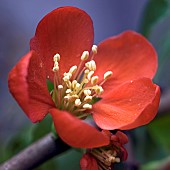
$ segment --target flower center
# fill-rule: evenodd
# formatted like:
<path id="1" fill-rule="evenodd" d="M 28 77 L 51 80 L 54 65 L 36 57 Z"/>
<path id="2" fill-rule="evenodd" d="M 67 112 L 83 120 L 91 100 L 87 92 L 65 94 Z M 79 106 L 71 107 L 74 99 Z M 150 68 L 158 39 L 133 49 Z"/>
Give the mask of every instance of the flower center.
<path id="1" fill-rule="evenodd" d="M 120 162 L 120 158 L 118 157 L 117 156 L 117 152 L 113 149 L 102 147 L 100 148 L 98 148 L 92 149 L 90 153 L 96 158 L 99 168 L 99 169 L 104 170 L 111 170 L 112 163 L 118 163 Z"/>
<path id="2" fill-rule="evenodd" d="M 90 109 L 92 109 L 92 102 L 93 104 L 96 99 L 98 99 L 103 92 L 104 91 L 102 87 L 103 83 L 112 75 L 112 71 L 108 71 L 105 73 L 102 81 L 98 82 L 99 78 L 98 76 L 94 76 L 94 75 L 96 68 L 96 64 L 94 60 L 93 59 L 95 55 L 96 53 L 97 55 L 97 46 L 93 45 L 91 53 L 92 53 L 90 61 L 84 63 L 84 61 L 88 59 L 90 55 L 88 51 L 84 51 L 81 56 L 81 60 L 79 65 L 77 66 L 75 65 L 70 68 L 69 71 L 64 73 L 62 79 L 60 76 L 59 63 L 60 59 L 60 55 L 58 54 L 54 55 L 53 59 L 54 63 L 53 69 L 52 69 L 54 73 L 54 88 L 52 92 L 51 91 L 52 98 L 57 108 L 62 110 L 66 110 L 78 117 L 81 118 L 87 117 L 88 113 L 86 112 Z"/>

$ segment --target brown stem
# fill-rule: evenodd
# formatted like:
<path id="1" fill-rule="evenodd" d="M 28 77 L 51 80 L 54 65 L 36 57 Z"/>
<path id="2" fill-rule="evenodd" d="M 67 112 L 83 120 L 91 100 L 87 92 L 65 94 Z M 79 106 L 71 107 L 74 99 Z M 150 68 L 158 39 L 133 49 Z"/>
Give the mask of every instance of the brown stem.
<path id="1" fill-rule="evenodd" d="M 58 138 L 58 139 L 55 138 L 52 133 L 49 133 L 49 134 L 42 138 L 25 149 L 10 159 L 8 160 L 0 166 L 0 170 L 30 170 L 38 166 L 44 162 L 57 155 L 69 149 L 70 147 L 63 142 Z"/>

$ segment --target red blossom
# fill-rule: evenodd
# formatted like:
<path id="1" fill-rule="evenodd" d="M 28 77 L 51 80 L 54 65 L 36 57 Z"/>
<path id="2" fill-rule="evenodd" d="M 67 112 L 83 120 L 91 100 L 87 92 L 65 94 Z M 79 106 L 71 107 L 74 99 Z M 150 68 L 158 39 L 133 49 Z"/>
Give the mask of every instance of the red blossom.
<path id="1" fill-rule="evenodd" d="M 97 170 L 106 169 L 111 170 L 114 165 L 114 163 L 118 163 L 126 160 L 128 156 L 128 154 L 124 146 L 127 142 L 128 144 L 128 138 L 123 132 L 119 131 L 118 131 L 113 135 L 110 131 L 104 130 L 103 129 L 102 133 L 109 137 L 110 142 L 109 145 L 98 148 L 94 148 L 87 150 L 87 153 L 83 155 L 80 161 L 80 164 L 81 170 Z"/>
<path id="2" fill-rule="evenodd" d="M 74 7 L 65 7 L 56 9 L 45 16 L 40 22 L 37 27 L 35 35 L 31 40 L 30 45 L 30 52 L 23 57 L 9 73 L 9 90 L 32 122 L 36 122 L 41 121 L 49 112 L 53 119 L 56 130 L 60 137 L 67 143 L 75 147 L 80 147 L 87 148 L 103 146 L 109 143 L 108 138 L 91 126 L 79 119 L 75 116 L 81 117 L 81 113 L 77 115 L 73 107 L 71 111 L 60 108 L 59 102 L 55 102 L 48 90 L 46 81 L 49 80 L 52 82 L 59 78 L 73 66 L 79 64 L 83 51 L 91 51 L 94 35 L 93 24 L 91 18 L 83 11 Z M 152 79 L 157 69 L 157 56 L 155 51 L 151 44 L 141 35 L 132 31 L 127 31 L 119 35 L 109 38 L 98 45 L 97 53 L 94 57 L 97 67 L 94 75 L 99 76 L 99 82 L 103 82 L 103 74 L 107 71 L 114 73 L 102 86 L 104 90 L 103 94 L 99 97 L 103 98 L 92 106 L 92 110 L 88 110 L 92 115 L 99 128 L 112 130 L 115 129 L 131 129 L 149 123 L 156 115 L 159 103 L 160 95 L 160 91 L 158 86 L 152 83 Z M 54 65 L 53 56 L 58 53 L 61 57 L 59 64 L 59 71 L 56 76 L 53 70 Z M 79 72 L 83 67 L 81 65 Z"/>

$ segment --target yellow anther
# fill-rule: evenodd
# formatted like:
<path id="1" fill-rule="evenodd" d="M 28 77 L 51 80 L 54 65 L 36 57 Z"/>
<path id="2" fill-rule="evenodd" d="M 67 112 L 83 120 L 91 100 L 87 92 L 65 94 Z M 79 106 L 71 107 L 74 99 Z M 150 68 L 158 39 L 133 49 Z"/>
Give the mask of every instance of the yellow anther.
<path id="1" fill-rule="evenodd" d="M 59 70 L 59 67 L 55 66 L 53 68 L 53 72 L 55 72 Z"/>
<path id="2" fill-rule="evenodd" d="M 115 160 L 115 162 L 119 163 L 120 162 L 120 158 L 116 157 Z"/>
<path id="3" fill-rule="evenodd" d="M 83 83 L 87 84 L 89 81 L 88 79 L 84 79 Z"/>
<path id="4" fill-rule="evenodd" d="M 85 102 L 91 102 L 92 98 L 92 96 L 86 96 L 84 99 Z"/>
<path id="5" fill-rule="evenodd" d="M 64 89 L 63 88 L 63 86 L 62 85 L 58 85 L 58 90 Z"/>
<path id="6" fill-rule="evenodd" d="M 64 76 L 63 79 L 64 82 L 68 82 L 70 78 L 68 77 L 70 76 Z"/>
<path id="7" fill-rule="evenodd" d="M 87 60 L 89 56 L 89 52 L 88 51 L 84 51 L 82 54 L 81 58 L 82 62 L 83 60 Z"/>
<path id="8" fill-rule="evenodd" d="M 92 105 L 88 104 L 84 104 L 83 107 L 85 109 L 92 109 Z"/>
<path id="9" fill-rule="evenodd" d="M 93 54 L 97 54 L 97 47 L 98 49 L 97 45 L 94 45 L 93 44 L 92 49 Z"/>
<path id="10" fill-rule="evenodd" d="M 73 66 L 70 68 L 69 73 L 74 74 L 76 71 L 77 70 L 77 66 L 75 66 L 77 65 Z"/>
<path id="11" fill-rule="evenodd" d="M 98 81 L 99 77 L 98 79 L 98 76 L 93 76 L 91 79 L 91 83 L 92 85 L 96 85 Z"/>
<path id="12" fill-rule="evenodd" d="M 68 94 L 72 92 L 71 89 L 67 89 L 66 92 L 66 94 Z"/>
<path id="13" fill-rule="evenodd" d="M 91 71 L 95 71 L 96 69 L 96 64 L 94 60 L 92 60 L 88 62 L 84 65 Z"/>
<path id="14" fill-rule="evenodd" d="M 72 102 L 79 98 L 78 95 L 73 95 L 69 96 L 69 101 Z"/>
<path id="15" fill-rule="evenodd" d="M 88 74 L 90 72 L 87 68 L 84 72 L 86 74 Z"/>
<path id="16" fill-rule="evenodd" d="M 79 98 L 75 100 L 75 106 L 80 106 L 81 104 L 81 102 Z"/>
<path id="17" fill-rule="evenodd" d="M 55 62 L 61 61 L 60 60 L 60 55 L 58 53 L 54 55 L 53 60 Z"/>
<path id="18" fill-rule="evenodd" d="M 67 101 L 69 100 L 70 96 L 66 95 L 68 96 L 64 96 L 64 100 Z"/>
<path id="19" fill-rule="evenodd" d="M 74 80 L 72 82 L 72 88 L 74 89 L 76 86 L 77 82 L 78 81 Z"/>
<path id="20" fill-rule="evenodd" d="M 87 76 L 87 79 L 90 80 L 91 80 L 91 78 L 94 73 L 94 71 L 90 71 Z"/>
<path id="21" fill-rule="evenodd" d="M 72 74 L 70 72 L 66 73 L 65 71 L 64 76 L 68 76 L 69 78 L 69 80 L 72 76 Z"/>
<path id="22" fill-rule="evenodd" d="M 68 73 L 64 73 L 64 77 L 63 78 L 64 82 L 65 82 L 69 81 L 72 76 L 72 75 L 69 71 Z"/>
<path id="23" fill-rule="evenodd" d="M 77 90 L 80 86 L 80 84 L 78 83 L 76 83 L 75 87 Z"/>
<path id="24" fill-rule="evenodd" d="M 104 75 L 104 80 L 105 80 L 112 76 L 113 72 L 111 71 L 107 71 Z"/>
<path id="25" fill-rule="evenodd" d="M 87 89 L 83 91 L 85 96 L 90 96 L 91 94 L 91 90 Z"/>
<path id="26" fill-rule="evenodd" d="M 59 65 L 57 61 L 55 61 L 54 64 L 53 68 L 53 72 L 55 72 L 59 70 Z"/>
<path id="27" fill-rule="evenodd" d="M 99 95 L 103 93 L 104 90 L 103 90 L 102 86 L 99 86 L 98 85 L 94 86 L 94 88 L 95 92 Z"/>

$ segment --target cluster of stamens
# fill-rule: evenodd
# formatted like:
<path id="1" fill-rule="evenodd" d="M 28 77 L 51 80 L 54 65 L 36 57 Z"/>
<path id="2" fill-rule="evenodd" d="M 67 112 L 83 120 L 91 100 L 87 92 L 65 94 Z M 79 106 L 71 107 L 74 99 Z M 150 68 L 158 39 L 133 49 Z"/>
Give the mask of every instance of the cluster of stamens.
<path id="1" fill-rule="evenodd" d="M 94 75 L 96 68 L 96 64 L 94 60 L 93 59 L 95 55 L 96 53 L 97 55 L 97 46 L 93 44 L 91 57 L 89 61 L 84 64 L 84 60 L 88 60 L 90 55 L 88 51 L 84 51 L 81 56 L 81 61 L 79 65 L 80 66 L 73 65 L 69 70 L 69 71 L 64 73 L 63 78 L 60 77 L 59 68 L 60 55 L 56 54 L 53 58 L 54 64 L 53 69 L 52 69 L 54 73 L 54 89 L 51 94 L 52 94 L 53 101 L 55 102 L 57 108 L 64 110 L 66 110 L 72 113 L 80 118 L 87 116 L 87 115 L 84 111 L 91 109 L 92 109 L 92 100 L 97 97 L 98 99 L 103 92 L 104 91 L 102 87 L 103 83 L 112 75 L 112 71 L 108 71 L 104 74 L 103 81 L 102 79 L 99 83 L 99 77 L 95 75 Z M 84 114 L 81 113 L 83 112 Z"/>
<path id="2" fill-rule="evenodd" d="M 121 158 L 117 157 L 117 152 L 113 150 L 107 149 L 103 147 L 99 148 L 96 148 L 91 150 L 91 152 L 90 152 L 97 161 L 99 170 L 111 170 L 111 168 L 112 164 L 117 163 L 121 162 L 120 161 L 120 159 Z"/>

